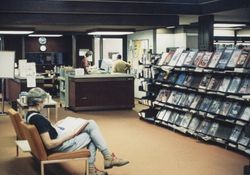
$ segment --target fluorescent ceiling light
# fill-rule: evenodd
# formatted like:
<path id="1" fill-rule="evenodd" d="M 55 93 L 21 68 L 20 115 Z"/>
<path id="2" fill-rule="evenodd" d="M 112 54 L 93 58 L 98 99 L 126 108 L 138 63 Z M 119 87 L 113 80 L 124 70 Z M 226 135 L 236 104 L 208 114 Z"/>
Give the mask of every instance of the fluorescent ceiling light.
<path id="1" fill-rule="evenodd" d="M 96 31 L 94 32 L 89 32 L 88 35 L 125 35 L 132 34 L 135 32 L 129 31 Z"/>
<path id="2" fill-rule="evenodd" d="M 226 28 L 222 27 L 218 27 L 220 28 L 216 28 L 216 30 L 239 30 L 243 28 L 237 27 L 232 28 L 228 27 L 224 27 Z"/>
<path id="3" fill-rule="evenodd" d="M 165 28 L 171 29 L 175 28 L 175 26 L 169 26 Z"/>
<path id="4" fill-rule="evenodd" d="M 6 31 L 0 31 L 0 34 L 30 34 L 34 32 L 35 31 L 10 31 L 4 30 Z"/>
<path id="5" fill-rule="evenodd" d="M 29 37 L 61 37 L 64 35 L 60 34 L 30 34 Z"/>
<path id="6" fill-rule="evenodd" d="M 247 25 L 245 24 L 234 24 L 220 23 L 215 23 L 214 26 L 216 28 L 223 28 L 236 27 L 243 27 Z"/>

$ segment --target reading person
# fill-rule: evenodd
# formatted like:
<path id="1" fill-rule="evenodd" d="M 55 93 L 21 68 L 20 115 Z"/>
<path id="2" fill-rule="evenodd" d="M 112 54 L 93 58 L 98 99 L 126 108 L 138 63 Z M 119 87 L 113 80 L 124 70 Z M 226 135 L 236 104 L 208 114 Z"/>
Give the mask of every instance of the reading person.
<path id="1" fill-rule="evenodd" d="M 26 116 L 26 122 L 30 124 L 34 124 L 36 127 L 46 148 L 48 152 L 67 152 L 77 150 L 86 147 L 88 148 L 91 154 L 89 158 L 89 175 L 106 175 L 107 172 L 99 170 L 94 165 L 96 157 L 96 153 L 97 149 L 101 152 L 104 158 L 104 169 L 112 168 L 114 166 L 121 166 L 125 165 L 130 162 L 116 157 L 113 153 L 110 152 L 96 122 L 92 120 L 88 120 L 87 126 L 80 131 L 74 130 L 70 132 L 63 134 L 61 129 L 55 125 L 53 126 L 49 120 L 44 116 L 40 112 L 44 105 L 44 102 L 47 97 L 47 93 L 42 89 L 37 87 L 30 90 L 27 95 L 28 109 Z"/>

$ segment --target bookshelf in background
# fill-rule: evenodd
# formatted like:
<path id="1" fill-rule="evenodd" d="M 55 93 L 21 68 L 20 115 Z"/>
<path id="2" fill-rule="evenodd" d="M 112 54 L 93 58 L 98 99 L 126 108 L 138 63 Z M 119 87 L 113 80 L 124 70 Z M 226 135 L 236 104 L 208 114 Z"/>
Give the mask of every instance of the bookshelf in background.
<path id="1" fill-rule="evenodd" d="M 245 131 L 245 126 L 249 125 L 250 115 L 250 104 L 249 100 L 250 96 L 250 54 L 243 50 L 228 48 L 219 49 L 214 52 L 208 52 L 193 50 L 187 51 L 179 47 L 176 51 L 171 51 L 168 53 L 163 53 L 155 63 L 150 65 L 154 69 L 158 70 L 154 75 L 152 82 L 154 87 L 153 92 L 155 95 L 150 108 L 140 111 L 139 115 L 141 119 L 147 120 L 159 125 L 176 130 L 203 140 L 218 143 L 223 146 L 244 152 L 250 155 L 250 139 Z"/>

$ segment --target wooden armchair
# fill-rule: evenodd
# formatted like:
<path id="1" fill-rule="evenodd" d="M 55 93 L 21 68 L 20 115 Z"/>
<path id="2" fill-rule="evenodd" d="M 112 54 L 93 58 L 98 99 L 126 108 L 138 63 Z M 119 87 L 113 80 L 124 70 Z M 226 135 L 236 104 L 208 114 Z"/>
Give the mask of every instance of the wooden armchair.
<path id="1" fill-rule="evenodd" d="M 13 126 L 16 134 L 16 155 L 18 158 L 19 154 L 19 147 L 24 151 L 29 152 L 30 150 L 30 148 L 26 139 L 25 138 L 24 131 L 22 129 L 21 124 L 22 120 L 21 116 L 18 112 L 11 108 L 11 109 L 8 110 L 8 113 L 9 115 Z"/>
<path id="2" fill-rule="evenodd" d="M 21 122 L 21 125 L 23 129 L 25 137 L 28 141 L 31 148 L 31 152 L 34 157 L 39 161 L 40 161 L 41 169 L 41 175 L 44 175 L 44 165 L 46 164 L 57 163 L 66 161 L 77 160 L 84 160 L 85 162 L 85 175 L 88 175 L 88 158 L 90 154 L 89 150 L 85 149 L 81 149 L 76 151 L 68 152 L 61 152 L 49 154 L 47 153 L 39 133 L 35 126 L 30 124 L 26 124 L 25 122 Z"/>

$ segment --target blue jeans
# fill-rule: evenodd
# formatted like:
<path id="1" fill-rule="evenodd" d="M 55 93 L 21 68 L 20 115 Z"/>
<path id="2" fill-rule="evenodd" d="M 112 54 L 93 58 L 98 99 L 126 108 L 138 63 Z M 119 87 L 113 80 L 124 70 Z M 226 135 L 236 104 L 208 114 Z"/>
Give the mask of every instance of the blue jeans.
<path id="1" fill-rule="evenodd" d="M 94 120 L 89 120 L 89 122 L 88 124 L 78 135 L 71 139 L 66 141 L 61 145 L 53 149 L 53 151 L 58 152 L 67 152 L 81 149 L 82 148 L 86 147 L 89 149 L 91 156 L 90 154 L 89 160 L 89 164 L 94 164 L 96 156 L 96 151 L 97 149 L 102 152 L 103 150 L 108 149 L 107 145 L 102 135 L 98 126 Z M 57 129 L 58 133 L 58 137 L 62 136 L 62 134 L 59 129 Z"/>

